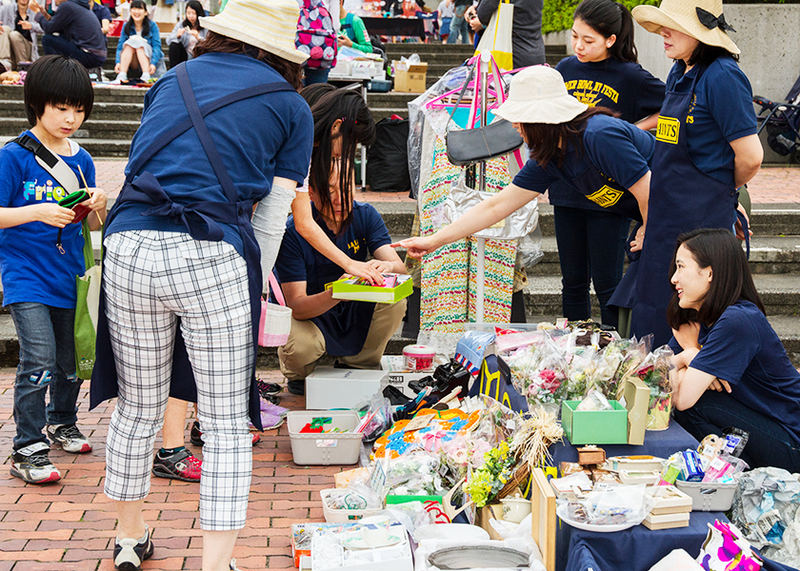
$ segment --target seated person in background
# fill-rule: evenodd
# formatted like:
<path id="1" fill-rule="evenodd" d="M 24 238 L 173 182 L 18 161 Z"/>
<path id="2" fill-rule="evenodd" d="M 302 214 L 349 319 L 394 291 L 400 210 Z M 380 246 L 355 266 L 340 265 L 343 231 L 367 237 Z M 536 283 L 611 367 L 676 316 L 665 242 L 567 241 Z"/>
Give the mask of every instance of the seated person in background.
<path id="1" fill-rule="evenodd" d="M 0 6 L 0 45 L 0 61 L 5 68 L 17 71 L 19 62 L 29 62 L 38 59 L 38 50 L 36 34 L 44 34 L 42 28 L 35 20 L 35 13 L 29 8 L 28 0 L 17 0 L 17 2 Z"/>
<path id="2" fill-rule="evenodd" d="M 110 27 L 110 23 L 112 19 L 112 15 L 110 10 L 98 0 L 91 0 L 92 2 L 91 9 L 97 18 L 101 25 L 101 28 L 104 35 L 108 34 Z"/>
<path id="3" fill-rule="evenodd" d="M 76 60 L 89 70 L 101 67 L 106 58 L 107 48 L 101 25 L 96 16 L 91 12 L 88 0 L 55 0 L 58 9 L 52 17 L 34 0 L 30 0 L 29 6 L 32 11 L 36 13 L 35 20 L 41 27 L 44 33 L 42 37 L 42 45 L 45 54 L 59 54 Z"/>
<path id="4" fill-rule="evenodd" d="M 741 244 L 729 229 L 702 229 L 680 235 L 671 268 L 671 280 L 676 292 L 669 305 L 667 317 L 675 335 L 669 344 L 677 354 L 673 357 L 677 372 L 672 397 L 678 423 L 699 440 L 710 434 L 722 435 L 724 428 L 736 427 L 749 433 L 749 440 L 741 456 L 752 468 L 770 466 L 784 468 L 791 472 L 800 472 L 800 375 L 791 362 L 780 340 L 765 316 L 763 304 L 757 292 Z"/>
<path id="5" fill-rule="evenodd" d="M 339 46 L 344 46 L 351 47 L 364 53 L 373 54 L 373 47 L 362 19 L 346 10 L 344 4 L 344 0 L 340 0 L 340 35 L 338 39 Z"/>
<path id="6" fill-rule="evenodd" d="M 345 272 L 314 249 L 295 229 L 294 220 L 290 217 L 275 267 L 287 304 L 293 311 L 291 331 L 287 343 L 278 350 L 281 370 L 288 381 L 288 390 L 294 394 L 304 394 L 304 379 L 315 369 L 317 361 L 326 353 L 336 357 L 341 365 L 350 368 L 377 369 L 387 343 L 402 321 L 406 308 L 406 300 L 393 304 L 372 303 L 332 299 L 332 292 L 324 286 L 341 278 Z M 369 252 L 374 259 L 367 263 L 384 273 L 405 273 L 404 263 L 390 246 L 391 241 L 388 231 L 379 213 L 370 204 L 351 201 L 342 205 L 338 185 L 332 184 L 320 191 L 309 187 L 309 197 L 312 201 L 314 219 L 340 250 L 353 260 L 365 261 Z M 320 200 L 321 192 L 329 194 L 329 200 Z M 330 181 L 339 181 L 338 172 L 334 172 Z M 316 207 L 327 203 L 331 206 Z"/>
<path id="7" fill-rule="evenodd" d="M 118 75 L 113 83 L 119 84 L 128 80 L 128 70 L 133 69 L 141 69 L 141 81 L 146 82 L 150 80 L 163 56 L 159 29 L 155 22 L 148 17 L 147 6 L 143 0 L 132 0 L 130 8 L 130 18 L 123 27 L 120 36 L 116 53 L 116 64 L 114 70 Z"/>
<path id="8" fill-rule="evenodd" d="M 188 4 L 185 11 L 185 19 L 181 22 L 177 23 L 167 39 L 170 67 L 171 68 L 192 58 L 195 45 L 201 40 L 205 38 L 208 31 L 200 25 L 199 17 L 205 16 L 205 11 L 201 3 L 197 0 L 191 0 Z"/>

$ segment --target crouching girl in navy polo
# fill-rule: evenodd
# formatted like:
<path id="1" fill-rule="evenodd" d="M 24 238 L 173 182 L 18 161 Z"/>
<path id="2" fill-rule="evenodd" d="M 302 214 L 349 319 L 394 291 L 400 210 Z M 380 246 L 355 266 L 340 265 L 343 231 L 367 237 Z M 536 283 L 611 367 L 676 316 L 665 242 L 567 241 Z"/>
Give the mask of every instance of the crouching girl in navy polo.
<path id="1" fill-rule="evenodd" d="M 60 480 L 61 474 L 49 459 L 49 439 L 71 453 L 91 452 L 91 444 L 77 427 L 77 400 L 82 381 L 76 375 L 74 340 L 74 322 L 76 302 L 76 276 L 85 273 L 81 224 L 72 224 L 76 212 L 56 204 L 69 193 L 51 173 L 41 166 L 32 150 L 42 144 L 51 155 L 56 155 L 75 173 L 72 182 L 84 180 L 92 188 L 95 182 L 95 169 L 90 154 L 69 138 L 90 115 L 93 104 L 93 91 L 86 69 L 75 60 L 53 55 L 40 58 L 29 70 L 24 87 L 25 111 L 32 128 L 0 150 L 0 270 L 3 287 L 3 304 L 10 309 L 20 344 L 20 360 L 15 380 L 13 413 L 16 424 L 10 473 L 29 483 L 44 483 Z M 91 210 L 87 221 L 93 230 L 99 229 L 106 210 L 106 193 L 100 189 L 88 188 L 91 198 L 80 203 Z"/>
<path id="2" fill-rule="evenodd" d="M 755 287 L 745 255 L 737 238 L 728 229 L 701 229 L 680 235 L 670 271 L 674 294 L 667 313 L 674 336 L 670 344 L 676 352 L 674 360 L 678 373 L 673 395 L 677 421 L 698 440 L 710 434 L 722 435 L 724 428 L 735 427 L 750 433 L 742 457 L 752 468 L 768 466 L 781 467 L 793 473 L 800 471 L 800 375 L 792 364 L 779 338 L 767 320 L 763 303 Z"/>

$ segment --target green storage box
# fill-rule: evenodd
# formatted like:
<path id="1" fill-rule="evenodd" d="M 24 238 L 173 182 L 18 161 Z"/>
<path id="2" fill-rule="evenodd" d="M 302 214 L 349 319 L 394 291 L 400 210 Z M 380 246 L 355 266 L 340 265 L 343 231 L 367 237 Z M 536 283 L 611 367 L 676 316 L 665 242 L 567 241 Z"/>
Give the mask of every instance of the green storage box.
<path id="1" fill-rule="evenodd" d="M 574 445 L 597 444 L 627 444 L 628 411 L 618 401 L 610 400 L 613 410 L 595 411 L 581 411 L 575 410 L 581 401 L 577 400 L 562 401 L 561 421 L 564 432 L 570 443 Z"/>

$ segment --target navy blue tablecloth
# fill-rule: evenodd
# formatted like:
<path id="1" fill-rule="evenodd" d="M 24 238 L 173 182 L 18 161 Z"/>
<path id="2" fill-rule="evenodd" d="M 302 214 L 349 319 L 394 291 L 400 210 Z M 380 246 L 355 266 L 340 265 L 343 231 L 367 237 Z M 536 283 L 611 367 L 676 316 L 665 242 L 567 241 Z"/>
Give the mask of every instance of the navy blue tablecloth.
<path id="1" fill-rule="evenodd" d="M 390 18 L 362 17 L 363 22 L 367 30 L 370 35 L 399 36 L 420 37 L 423 41 L 425 38 L 425 26 L 423 20 L 418 18 Z"/>
<path id="2" fill-rule="evenodd" d="M 696 449 L 699 444 L 696 439 L 687 432 L 673 420 L 668 429 L 661 431 L 647 431 L 645 435 L 644 444 L 640 446 L 628 445 L 600 445 L 606 452 L 606 457 L 633 455 L 650 455 L 663 458 L 667 458 L 675 452 L 690 449 Z M 552 445 L 548 450 L 552 456 L 552 465 L 558 467 L 561 462 L 576 462 L 578 458 L 577 447 L 569 443 L 566 439 L 561 443 Z"/>
<path id="3" fill-rule="evenodd" d="M 674 549 L 683 549 L 693 557 L 698 555 L 708 531 L 707 525 L 717 519 L 727 522 L 728 520 L 722 512 L 692 512 L 689 527 L 660 530 L 649 530 L 643 524 L 621 532 L 609 533 L 590 532 L 574 528 L 559 520 L 557 524 L 556 553 L 556 571 L 646 571 Z M 763 568 L 767 571 L 797 571 L 792 568 L 766 559 Z"/>

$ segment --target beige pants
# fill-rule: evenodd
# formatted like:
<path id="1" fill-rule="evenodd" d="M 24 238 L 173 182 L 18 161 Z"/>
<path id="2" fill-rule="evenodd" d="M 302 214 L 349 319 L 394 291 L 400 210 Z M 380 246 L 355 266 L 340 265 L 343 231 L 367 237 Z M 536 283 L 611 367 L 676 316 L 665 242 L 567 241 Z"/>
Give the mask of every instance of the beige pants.
<path id="1" fill-rule="evenodd" d="M 24 38 L 20 33 L 7 26 L 2 26 L 3 32 L 0 36 L 0 60 L 7 60 L 11 61 L 13 70 L 16 70 L 19 62 L 26 61 L 31 61 L 32 53 L 32 43 Z"/>
<path id="2" fill-rule="evenodd" d="M 317 326 L 310 320 L 293 320 L 290 335 L 286 344 L 278 349 L 281 371 L 288 380 L 303 380 L 313 372 L 319 359 L 326 353 L 325 339 Z M 406 299 L 394 304 L 376 304 L 372 319 L 369 325 L 369 330 L 362 351 L 354 356 L 338 357 L 338 362 L 346 367 L 360 369 L 378 369 L 382 355 L 389 340 L 401 323 L 406 311 Z"/>

